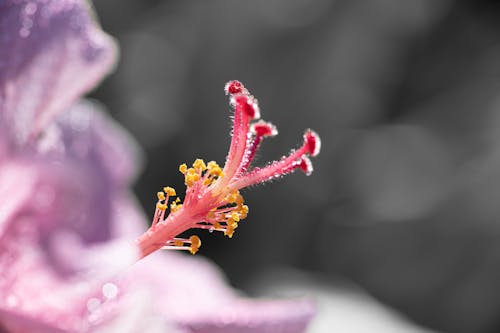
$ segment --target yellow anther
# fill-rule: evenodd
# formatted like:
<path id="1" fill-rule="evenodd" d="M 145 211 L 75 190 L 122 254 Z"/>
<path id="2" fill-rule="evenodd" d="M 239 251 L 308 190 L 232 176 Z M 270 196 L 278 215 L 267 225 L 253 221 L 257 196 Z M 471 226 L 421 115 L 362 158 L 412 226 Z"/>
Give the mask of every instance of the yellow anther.
<path id="1" fill-rule="evenodd" d="M 173 202 L 170 207 L 172 213 L 174 213 L 181 209 L 182 208 L 182 204 L 178 204 L 175 202 Z"/>
<path id="2" fill-rule="evenodd" d="M 230 228 L 228 227 L 235 229 L 238 227 L 238 223 L 234 220 L 231 218 L 229 218 L 227 222 L 226 221 L 228 228 Z"/>
<path id="3" fill-rule="evenodd" d="M 178 198 L 176 198 L 175 202 L 177 203 L 181 202 L 181 200 L 178 196 Z"/>
<path id="4" fill-rule="evenodd" d="M 191 243 L 190 250 L 189 248 L 190 253 L 194 255 L 199 249 L 201 246 L 201 241 L 199 237 L 195 235 L 194 235 L 189 238 L 189 239 Z"/>
<path id="5" fill-rule="evenodd" d="M 231 193 L 227 195 L 226 199 L 228 202 L 229 203 L 235 203 L 236 199 L 236 193 Z"/>
<path id="6" fill-rule="evenodd" d="M 204 171 L 208 168 L 207 167 L 205 163 L 202 159 L 196 159 L 194 163 L 193 162 L 193 166 L 196 170 L 200 171 Z"/>
<path id="7" fill-rule="evenodd" d="M 164 187 L 163 190 L 168 196 L 176 196 L 176 192 L 174 188 L 170 187 Z"/>
<path id="8" fill-rule="evenodd" d="M 235 202 L 238 205 L 242 205 L 244 202 L 244 200 L 241 194 L 238 192 Z"/>
<path id="9" fill-rule="evenodd" d="M 199 174 L 195 173 L 190 173 L 189 170 L 191 170 L 190 168 L 187 173 L 185 177 L 185 182 L 187 186 L 191 186 L 200 179 L 200 178 Z M 194 170 L 193 168 L 192 170 Z"/>
<path id="10" fill-rule="evenodd" d="M 241 212 L 245 214 L 248 214 L 249 210 L 249 207 L 247 205 L 243 205 L 241 208 Z"/>
<path id="11" fill-rule="evenodd" d="M 222 227 L 222 226 L 219 222 L 215 222 L 213 226 L 214 226 L 215 229 L 221 229 Z"/>
<path id="12" fill-rule="evenodd" d="M 164 211 L 167 209 L 167 205 L 165 204 L 157 203 L 156 208 L 157 206 L 157 209 Z"/>
<path id="13" fill-rule="evenodd" d="M 216 167 L 218 167 L 220 166 L 216 163 L 218 162 L 213 161 L 209 161 L 207 165 L 208 169 L 212 169 Z"/>
<path id="14" fill-rule="evenodd" d="M 182 174 L 186 174 L 187 170 L 188 169 L 186 164 L 184 163 L 179 166 L 179 170 Z"/>
<path id="15" fill-rule="evenodd" d="M 226 230 L 224 231 L 224 235 L 225 235 L 230 238 L 232 238 L 235 230 L 235 228 L 233 227 L 228 226 Z"/>
<path id="16" fill-rule="evenodd" d="M 190 174 L 195 174 L 198 172 L 193 168 L 189 168 L 188 170 L 187 168 L 187 172 L 188 176 Z"/>
<path id="17" fill-rule="evenodd" d="M 165 196 L 163 192 L 157 192 L 158 201 L 159 200 L 165 200 Z"/>
<path id="18" fill-rule="evenodd" d="M 240 217 L 238 213 L 236 212 L 232 212 L 231 214 L 231 218 L 236 222 L 239 222 L 240 221 Z"/>
<path id="19" fill-rule="evenodd" d="M 184 245 L 184 241 L 180 240 L 175 240 L 174 243 L 174 245 L 178 247 L 182 247 Z"/>
<path id="20" fill-rule="evenodd" d="M 203 181 L 203 185 L 207 186 L 210 185 L 211 185 L 213 180 L 209 178 L 207 178 Z"/>
<path id="21" fill-rule="evenodd" d="M 221 177 L 222 175 L 222 170 L 220 166 L 214 161 L 210 161 L 208 164 L 208 171 L 209 175 Z"/>

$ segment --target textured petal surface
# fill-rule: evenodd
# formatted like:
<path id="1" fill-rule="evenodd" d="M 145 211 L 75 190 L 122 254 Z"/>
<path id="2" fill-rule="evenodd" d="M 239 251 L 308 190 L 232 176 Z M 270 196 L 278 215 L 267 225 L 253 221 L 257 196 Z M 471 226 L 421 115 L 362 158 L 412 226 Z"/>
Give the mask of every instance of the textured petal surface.
<path id="1" fill-rule="evenodd" d="M 38 210 L 39 222 L 48 226 L 47 230 L 54 234 L 54 227 L 76 233 L 84 243 L 93 243 L 108 240 L 112 235 L 112 220 L 113 198 L 120 196 L 135 173 L 139 150 L 131 138 L 119 127 L 90 103 L 82 102 L 60 116 L 44 134 L 37 146 L 38 158 L 45 163 L 43 170 L 44 174 L 38 183 L 40 202 L 46 202 L 43 212 Z M 127 217 L 120 222 L 126 225 Z"/>
<path id="2" fill-rule="evenodd" d="M 12 218 L 30 199 L 32 189 L 35 183 L 35 174 L 32 169 L 27 164 L 11 159 L 2 161 L 0 160 L 0 198 L 2 198 L 0 201 L 0 236 L 4 232 Z"/>
<path id="3" fill-rule="evenodd" d="M 106 332 L 106 327 L 120 327 L 118 331 L 126 333 L 145 332 L 151 328 L 164 327 L 169 323 L 163 318 L 148 312 L 148 301 L 143 294 L 137 294 L 135 290 L 127 290 L 125 285 L 113 284 L 112 280 L 121 274 L 127 274 L 127 269 L 138 259 L 130 255 L 134 248 L 130 242 L 110 241 L 98 246 L 78 246 L 62 236 L 57 237 L 59 248 L 48 257 L 44 248 L 38 245 L 39 231 L 32 226 L 38 221 L 32 215 L 19 211 L 8 226 L 8 230 L 0 236 L 0 333 L 3 326 L 10 332 L 93 332 L 104 327 L 102 332 Z M 53 255 L 66 253 L 66 258 L 58 257 L 60 265 L 65 260 L 71 261 L 71 265 L 81 269 L 80 273 L 63 276 L 53 269 Z M 113 222 L 124 221 L 123 214 L 127 214 L 127 218 L 141 216 L 130 209 L 121 210 L 117 205 L 125 203 L 121 199 L 114 206 L 112 217 Z M 129 316 L 138 316 L 138 312 L 142 315 L 148 314 L 155 322 L 141 322 L 138 317 L 134 319 Z M 137 291 L 151 287 L 137 284 Z M 116 292 L 112 290 L 119 287 Z"/>
<path id="4" fill-rule="evenodd" d="M 248 299 L 246 300 L 237 300 L 228 306 L 215 308 L 211 317 L 197 317 L 191 321 L 183 323 L 183 326 L 189 328 L 191 332 L 202 333 L 228 333 L 232 332 L 247 333 L 298 333 L 305 332 L 307 326 L 314 314 L 314 307 L 310 301 L 279 301 L 275 300 L 271 301 L 253 300 Z"/>
<path id="5" fill-rule="evenodd" d="M 87 100 L 81 100 L 58 117 L 53 125 L 47 128 L 38 142 L 38 151 L 53 160 L 69 160 L 94 165 L 105 173 L 105 177 L 118 186 L 127 185 L 136 176 L 138 163 L 141 159 L 140 149 L 133 138 L 101 109 L 99 105 Z"/>
<path id="6" fill-rule="evenodd" d="M 288 301 L 279 301 L 253 300 L 240 297 L 229 287 L 219 271 L 202 258 L 166 253 L 158 253 L 144 259 L 135 266 L 128 276 L 130 284 L 139 283 L 151 286 L 155 293 L 154 300 L 155 310 L 169 320 L 188 332 L 210 333 L 235 332 L 253 333 L 272 332 L 294 333 L 304 332 L 315 311 L 314 306 L 311 302 L 306 300 Z"/>
<path id="7" fill-rule="evenodd" d="M 53 116 L 69 107 L 75 99 L 89 90 L 107 73 L 115 60 L 116 48 L 114 42 L 98 28 L 85 2 L 74 0 L 49 1 L 43 0 L 1 0 L 0 5 L 0 88 L 0 117 L 7 123 L 11 124 L 10 129 L 11 138 L 18 143 L 25 141 L 39 132 Z"/>
<path id="8" fill-rule="evenodd" d="M 51 270 L 45 261 L 42 253 L 35 247 L 37 234 L 30 225 L 30 220 L 19 216 L 16 220 L 16 224 L 11 224 L 8 232 L 1 237 L 0 248 L 0 304 L 0 322 L 11 332 L 58 332 L 62 330 L 77 331 L 82 330 L 85 323 L 81 319 L 85 304 L 84 295 L 90 291 L 90 285 L 81 283 L 69 283 L 58 276 Z"/>

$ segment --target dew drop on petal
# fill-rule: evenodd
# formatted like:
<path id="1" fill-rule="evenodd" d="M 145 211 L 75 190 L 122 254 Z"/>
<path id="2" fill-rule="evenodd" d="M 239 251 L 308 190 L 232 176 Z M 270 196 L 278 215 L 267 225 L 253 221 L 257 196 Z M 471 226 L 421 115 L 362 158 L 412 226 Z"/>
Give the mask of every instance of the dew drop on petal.
<path id="1" fill-rule="evenodd" d="M 97 298 L 90 298 L 87 302 L 87 310 L 91 313 L 95 312 L 99 307 L 101 305 L 101 301 Z"/>
<path id="2" fill-rule="evenodd" d="M 36 13 L 37 9 L 37 4 L 35 2 L 31 2 L 25 5 L 24 11 L 26 15 L 34 15 Z"/>
<path id="3" fill-rule="evenodd" d="M 24 38 L 28 37 L 30 33 L 30 29 L 25 27 L 24 27 L 20 29 L 19 33 L 22 38 Z"/>
<path id="4" fill-rule="evenodd" d="M 111 283 L 105 283 L 102 288 L 102 292 L 105 298 L 109 299 L 107 300 L 115 298 L 118 294 L 119 291 L 117 286 L 115 284 Z"/>

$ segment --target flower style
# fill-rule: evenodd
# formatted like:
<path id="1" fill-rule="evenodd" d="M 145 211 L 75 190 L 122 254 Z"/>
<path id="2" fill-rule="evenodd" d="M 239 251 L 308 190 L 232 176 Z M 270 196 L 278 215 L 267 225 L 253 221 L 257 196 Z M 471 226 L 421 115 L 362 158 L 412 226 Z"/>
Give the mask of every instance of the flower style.
<path id="1" fill-rule="evenodd" d="M 260 301 L 243 298 L 225 284 L 224 279 L 214 266 L 202 258 L 191 258 L 172 253 L 157 253 L 139 261 L 134 241 L 145 225 L 145 220 L 127 188 L 137 171 L 138 148 L 130 137 L 91 102 L 77 100 L 80 96 L 90 90 L 112 67 L 116 57 L 116 43 L 98 27 L 86 2 L 79 0 L 0 0 L 0 198 L 0 331 L 13 332 L 184 332 L 303 332 L 314 312 L 314 308 L 309 301 Z M 256 123 L 254 138 L 263 130 Z M 190 189 L 197 185 L 194 179 Z M 163 223 L 158 218 L 157 227 Z"/>
<path id="2" fill-rule="evenodd" d="M 224 168 L 221 168 L 214 160 L 207 163 L 197 158 L 189 169 L 185 163 L 180 165 L 179 170 L 184 176 L 186 188 L 184 203 L 178 198 L 170 203 L 170 214 L 165 217 L 170 197 L 176 196 L 175 188 L 167 187 L 157 194 L 158 200 L 151 228 L 137 240 L 141 256 L 146 256 L 159 249 L 168 249 L 187 250 L 194 254 L 198 251 L 201 242 L 198 236 L 192 236 L 188 239 L 176 238 L 177 235 L 191 228 L 206 229 L 210 231 L 220 231 L 231 238 L 240 221 L 247 217 L 249 209 L 240 193 L 243 188 L 277 178 L 299 169 L 310 175 L 314 169 L 308 156 L 315 156 L 320 153 L 321 143 L 318 135 L 310 129 L 305 132 L 303 145 L 278 161 L 275 161 L 264 167 L 250 167 L 263 138 L 275 136 L 279 133 L 273 124 L 262 120 L 251 122 L 260 118 L 260 111 L 257 101 L 239 81 L 229 81 L 225 87 L 225 93 L 230 96 L 230 105 L 234 111 L 232 139 Z"/>

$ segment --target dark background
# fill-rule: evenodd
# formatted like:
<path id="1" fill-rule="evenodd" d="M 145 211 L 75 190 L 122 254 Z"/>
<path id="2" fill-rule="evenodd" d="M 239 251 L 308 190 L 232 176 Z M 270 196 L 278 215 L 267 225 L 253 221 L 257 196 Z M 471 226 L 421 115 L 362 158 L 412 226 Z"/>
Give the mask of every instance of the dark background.
<path id="1" fill-rule="evenodd" d="M 191 162 L 198 157 L 223 163 L 229 142 L 229 112 L 222 86 L 230 79 L 240 79 L 260 101 L 263 118 L 277 125 L 281 135 L 265 142 L 259 161 L 264 162 L 281 156 L 300 143 L 303 129 L 313 127 L 322 137 L 323 151 L 313 162 L 316 170 L 310 178 L 298 173 L 274 183 L 258 187 L 244 193 L 251 212 L 232 240 L 198 231 L 203 241 L 202 253 L 224 268 L 232 284 L 243 289 L 259 273 L 274 267 L 293 267 L 330 281 L 342 279 L 356 283 L 373 296 L 422 325 L 444 332 L 500 332 L 500 49 L 500 5 L 492 1 L 399 0 L 250 0 L 147 1 L 95 0 L 95 7 L 104 29 L 120 40 L 121 59 L 116 71 L 92 96 L 103 102 L 115 118 L 133 133 L 147 153 L 147 164 L 134 189 L 150 216 L 154 209 L 156 191 L 169 184 L 181 191 L 183 179 L 176 169 L 181 162 Z"/>

